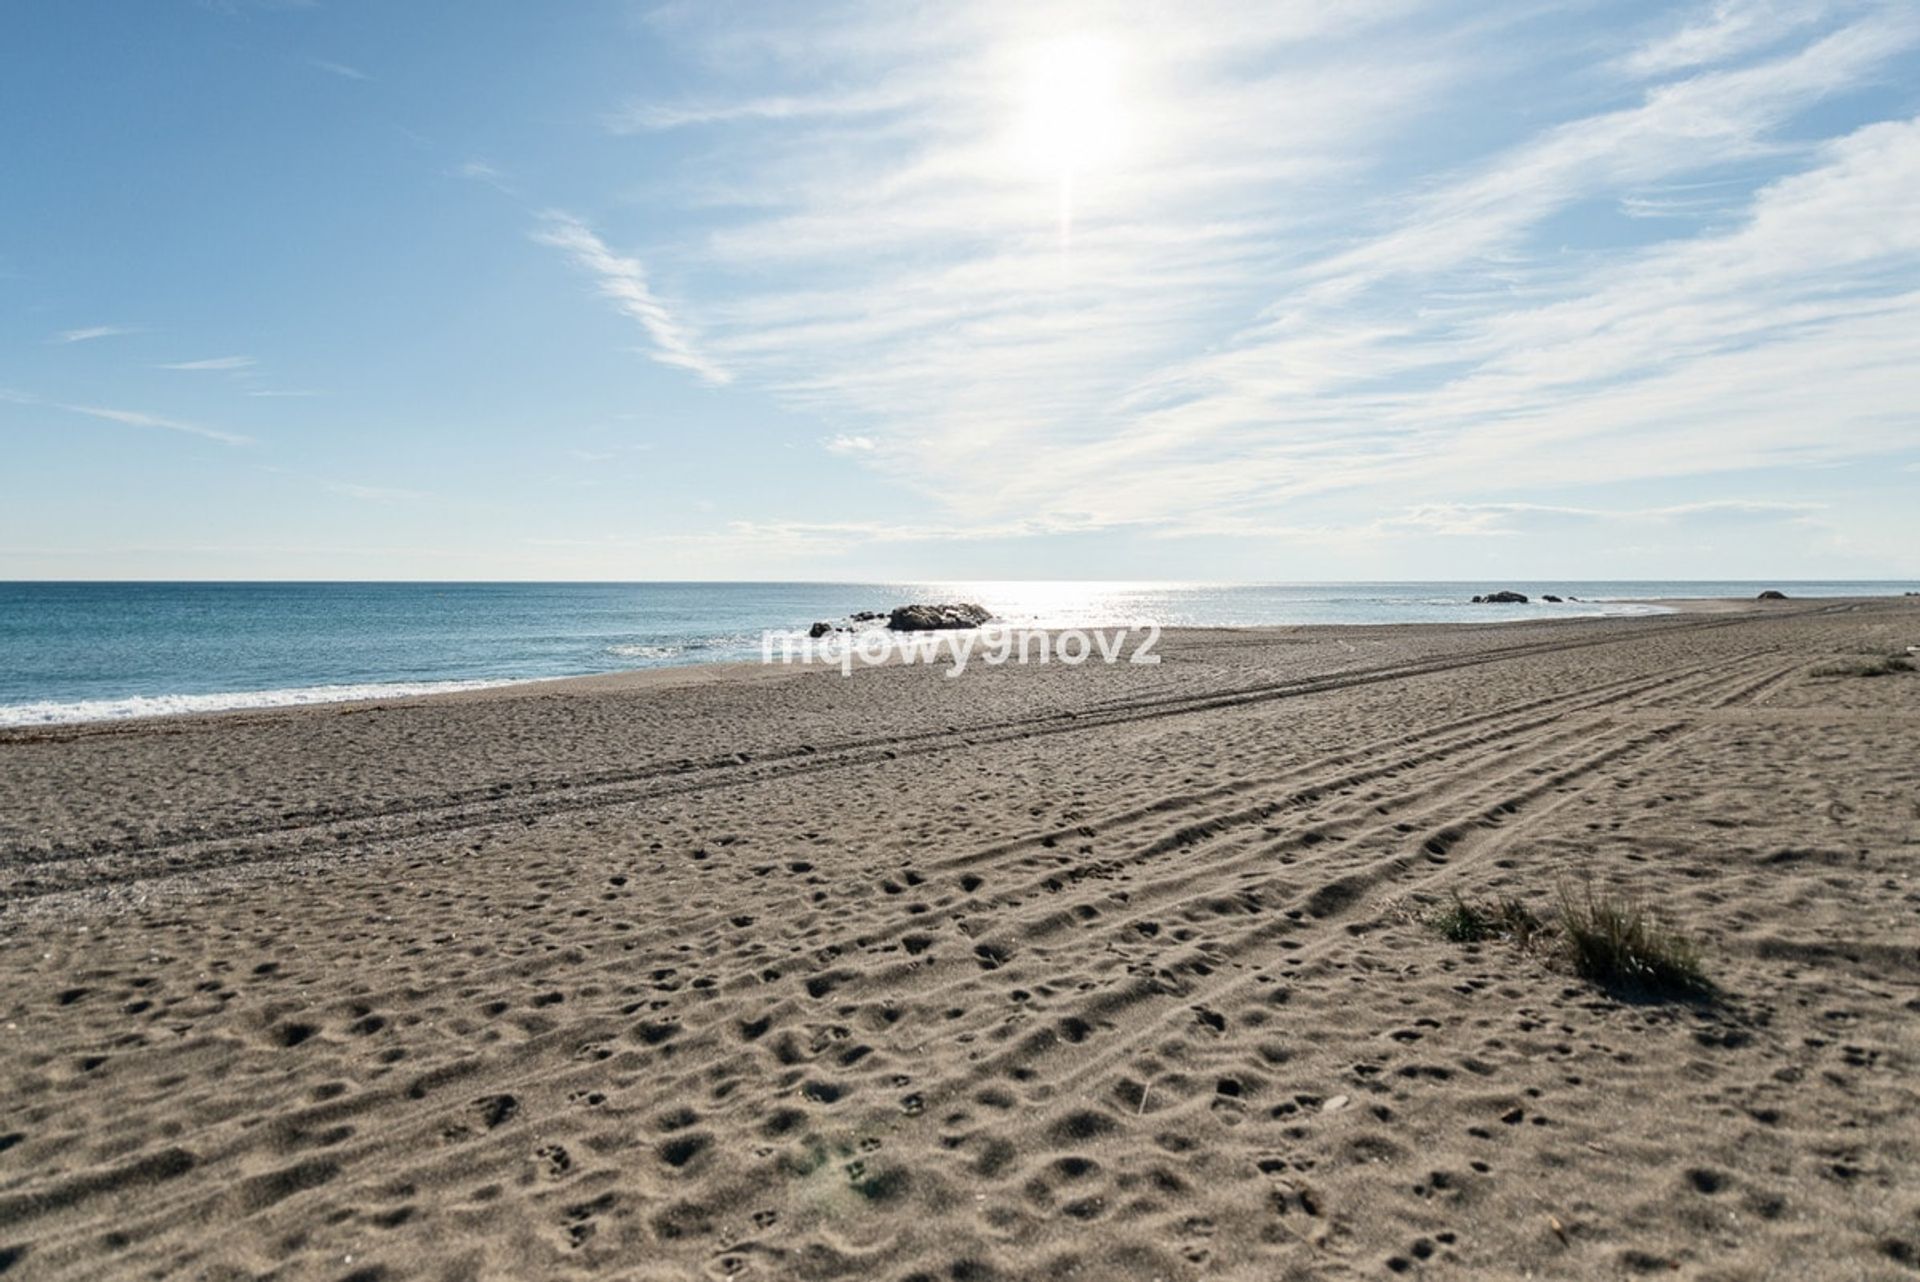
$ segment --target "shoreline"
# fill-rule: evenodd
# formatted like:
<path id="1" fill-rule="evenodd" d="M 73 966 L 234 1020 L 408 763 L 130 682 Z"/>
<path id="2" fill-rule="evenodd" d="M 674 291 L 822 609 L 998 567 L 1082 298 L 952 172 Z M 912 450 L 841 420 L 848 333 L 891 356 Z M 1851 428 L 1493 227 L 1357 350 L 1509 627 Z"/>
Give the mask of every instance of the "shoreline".
<path id="1" fill-rule="evenodd" d="M 192 692 L 75 700 L 49 700 L 0 705 L 0 738 L 19 733 L 211 717 L 219 718 L 309 710 L 322 713 L 356 708 L 610 681 L 626 686 L 739 678 L 758 669 L 798 672 L 807 665 L 764 662 L 758 659 L 721 658 L 551 676 L 352 683 L 228 691 Z M 1646 607 L 1645 613 L 1560 613 L 1537 618 L 1336 624 L 1324 623 L 1166 628 L 1166 636 L 1195 632 L 1234 631 L 1254 634 L 1323 629 L 1336 634 L 1410 628 L 1485 628 L 1659 617 L 1664 614 L 1737 611 L 1743 602 L 1721 598 L 1611 599 L 1576 603 Z M 158 704 L 181 702 L 200 706 L 114 711 L 71 715 L 73 709 Z M 56 715 L 34 720 L 8 720 L 8 716 L 48 708 Z M 1044 632 L 1056 635 L 1074 628 L 1008 628 L 1015 634 Z M 820 660 L 814 666 L 832 669 L 836 660 Z M 902 632 L 895 637 L 925 635 Z"/>

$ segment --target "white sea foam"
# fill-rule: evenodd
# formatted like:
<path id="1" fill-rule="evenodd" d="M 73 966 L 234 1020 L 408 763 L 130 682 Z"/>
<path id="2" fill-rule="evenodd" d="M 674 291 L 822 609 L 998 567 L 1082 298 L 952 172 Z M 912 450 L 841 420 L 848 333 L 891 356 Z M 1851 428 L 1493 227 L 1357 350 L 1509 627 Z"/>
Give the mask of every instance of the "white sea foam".
<path id="1" fill-rule="evenodd" d="M 606 646 L 607 653 L 623 658 L 664 659 L 676 657 L 683 653 L 688 647 L 677 645 L 622 644 Z"/>
<path id="2" fill-rule="evenodd" d="M 736 661 L 757 656 L 759 640 L 758 634 L 735 633 L 688 638 L 679 642 L 649 643 L 618 643 L 605 646 L 603 652 L 620 658 L 659 662 L 682 660 L 689 662 Z"/>
<path id="3" fill-rule="evenodd" d="M 66 702 L 44 701 L 0 706 L 0 727 L 47 725 L 247 709 L 258 709 L 405 697 L 493 687 L 510 683 L 499 681 L 471 680 L 406 683 L 343 684 L 254 691 L 144 696 Z"/>

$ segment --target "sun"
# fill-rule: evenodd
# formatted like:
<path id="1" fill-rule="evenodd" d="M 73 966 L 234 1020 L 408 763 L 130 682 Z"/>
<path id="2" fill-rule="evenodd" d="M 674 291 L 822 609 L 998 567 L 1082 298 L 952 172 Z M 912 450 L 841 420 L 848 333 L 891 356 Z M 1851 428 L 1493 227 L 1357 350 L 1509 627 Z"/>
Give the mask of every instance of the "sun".
<path id="1" fill-rule="evenodd" d="M 1120 52 L 1117 43 L 1103 36 L 1081 34 L 1050 40 L 1035 47 L 1029 54 L 1020 135 L 1021 150 L 1026 160 L 1049 173 L 1087 169 L 1113 158 L 1123 138 L 1123 104 L 1120 92 Z"/>
<path id="2" fill-rule="evenodd" d="M 1058 184 L 1062 240 L 1070 236 L 1075 177 L 1114 163 L 1122 151 L 1128 131 L 1122 83 L 1124 60 L 1119 42 L 1103 35 L 1080 33 L 1040 42 L 1027 53 L 1023 94 L 1014 148 L 1025 168 Z"/>

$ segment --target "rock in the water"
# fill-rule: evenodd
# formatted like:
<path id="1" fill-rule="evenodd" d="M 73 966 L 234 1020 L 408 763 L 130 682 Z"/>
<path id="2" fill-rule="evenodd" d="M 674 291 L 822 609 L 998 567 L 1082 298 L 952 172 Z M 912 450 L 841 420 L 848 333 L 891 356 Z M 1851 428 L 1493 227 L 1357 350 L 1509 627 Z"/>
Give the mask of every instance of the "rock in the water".
<path id="1" fill-rule="evenodd" d="M 1562 603 L 1562 598 L 1556 595 L 1550 594 L 1543 594 L 1543 601 L 1549 603 Z"/>
<path id="2" fill-rule="evenodd" d="M 809 639 L 817 639 L 831 633 L 835 630 L 832 623 L 817 620 L 810 628 L 808 633 Z"/>
<path id="3" fill-rule="evenodd" d="M 1778 590 L 1768 589 L 1759 593 L 1757 599 L 1765 601 L 1777 600 L 1783 601 L 1788 599 L 1786 595 Z"/>
<path id="4" fill-rule="evenodd" d="M 863 611 L 854 612 L 849 618 L 856 623 L 862 623 L 882 620 L 887 617 L 882 611 Z"/>
<path id="5" fill-rule="evenodd" d="M 991 612 L 977 604 L 965 603 L 903 605 L 895 608 L 888 615 L 888 629 L 896 631 L 920 631 L 970 628 L 981 626 L 992 618 Z"/>
<path id="6" fill-rule="evenodd" d="M 1526 595 L 1509 590 L 1504 590 L 1480 596 L 1476 596 L 1472 599 L 1472 603 L 1481 604 L 1524 604 L 1529 603 L 1529 599 Z"/>

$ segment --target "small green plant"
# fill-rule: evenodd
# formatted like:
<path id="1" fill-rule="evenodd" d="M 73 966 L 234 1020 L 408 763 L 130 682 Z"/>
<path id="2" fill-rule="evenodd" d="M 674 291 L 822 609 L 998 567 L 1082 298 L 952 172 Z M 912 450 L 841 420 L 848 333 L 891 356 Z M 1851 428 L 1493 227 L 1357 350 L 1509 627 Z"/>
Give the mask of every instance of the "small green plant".
<path id="1" fill-rule="evenodd" d="M 1590 885 L 1578 899 L 1563 887 L 1560 894 L 1560 920 L 1567 960 L 1577 974 L 1610 990 L 1654 997 L 1705 995 L 1712 990 L 1703 973 L 1698 946 L 1681 933 L 1661 926 L 1639 903 L 1596 894 Z"/>
<path id="2" fill-rule="evenodd" d="M 1522 949 L 1529 947 L 1541 924 L 1521 902 L 1509 897 L 1482 903 L 1467 901 L 1455 890 L 1449 903 L 1429 918 L 1429 923 L 1444 937 L 1455 942 L 1476 942 L 1497 938 L 1506 938 Z"/>
<path id="3" fill-rule="evenodd" d="M 1877 677 L 1915 671 L 1915 663 L 1904 655 L 1878 655 L 1870 659 L 1853 660 L 1821 666 L 1813 669 L 1811 675 L 1818 677 Z"/>
<path id="4" fill-rule="evenodd" d="M 1456 890 L 1447 906 L 1435 912 L 1429 919 L 1429 924 L 1446 939 L 1455 942 L 1476 942 L 1488 938 L 1491 933 L 1490 920 L 1480 909 L 1464 900 Z"/>

